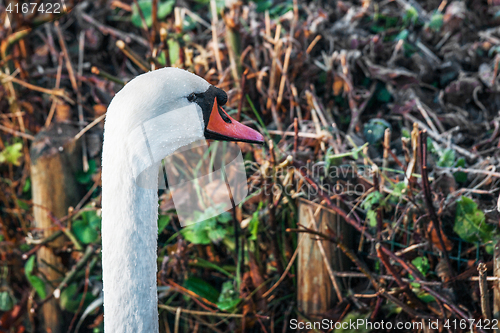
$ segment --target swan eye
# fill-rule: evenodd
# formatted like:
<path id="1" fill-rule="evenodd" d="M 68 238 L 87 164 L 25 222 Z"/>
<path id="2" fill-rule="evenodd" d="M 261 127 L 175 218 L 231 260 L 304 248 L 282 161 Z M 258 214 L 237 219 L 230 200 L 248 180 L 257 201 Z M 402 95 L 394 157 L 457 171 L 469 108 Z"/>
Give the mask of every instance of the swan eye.
<path id="1" fill-rule="evenodd" d="M 194 101 L 196 97 L 195 93 L 191 93 L 191 94 L 187 96 L 187 100 L 190 102 L 193 102 Z"/>

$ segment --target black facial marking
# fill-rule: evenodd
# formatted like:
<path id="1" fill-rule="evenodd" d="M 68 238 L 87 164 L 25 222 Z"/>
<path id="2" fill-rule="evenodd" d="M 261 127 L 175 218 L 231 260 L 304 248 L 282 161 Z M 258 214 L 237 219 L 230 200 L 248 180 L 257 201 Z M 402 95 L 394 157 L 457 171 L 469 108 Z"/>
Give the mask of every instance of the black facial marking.
<path id="1" fill-rule="evenodd" d="M 187 96 L 188 101 L 197 103 L 202 110 L 203 118 L 205 126 L 205 130 L 208 123 L 212 110 L 215 98 L 217 98 L 217 102 L 219 106 L 225 105 L 228 99 L 227 95 L 224 90 L 211 85 L 204 93 L 193 93 Z M 223 111 L 219 110 L 219 112 L 223 120 L 230 123 L 230 119 L 225 115 Z"/>

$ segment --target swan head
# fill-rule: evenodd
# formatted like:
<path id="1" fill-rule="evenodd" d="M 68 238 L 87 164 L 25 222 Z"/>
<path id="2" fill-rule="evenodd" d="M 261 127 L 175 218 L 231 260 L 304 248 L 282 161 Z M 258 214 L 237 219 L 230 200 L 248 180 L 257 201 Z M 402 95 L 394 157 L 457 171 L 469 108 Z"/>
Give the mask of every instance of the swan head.
<path id="1" fill-rule="evenodd" d="M 165 119 L 179 117 L 174 123 L 179 128 L 185 128 L 184 134 L 189 135 L 193 120 L 186 114 L 182 125 L 182 114 L 196 109 L 197 123 L 201 128 L 203 138 L 208 139 L 227 141 L 237 141 L 263 144 L 264 138 L 260 133 L 240 123 L 229 116 L 222 106 L 228 101 L 227 95 L 223 90 L 212 85 L 202 78 L 185 70 L 174 68 L 164 68 L 137 76 L 126 85 L 121 91 L 117 93 L 108 110 L 108 116 L 115 109 L 119 109 L 119 120 L 121 130 L 125 133 L 131 133 L 136 127 L 148 122 L 161 120 L 157 117 Z M 164 130 L 172 130 L 173 126 L 167 126 Z M 180 109 L 183 111 L 169 114 Z"/>
<path id="2" fill-rule="evenodd" d="M 108 145 L 114 147 L 103 153 L 103 159 L 109 154 L 109 158 L 122 147 L 126 150 L 132 174 L 138 183 L 144 184 L 150 182 L 142 180 L 145 176 L 144 171 L 158 168 L 158 164 L 164 158 L 177 150 L 194 142 L 206 139 L 255 143 L 263 143 L 264 139 L 260 133 L 242 124 L 230 117 L 222 107 L 228 99 L 224 91 L 210 84 L 202 78 L 185 70 L 174 68 L 164 68 L 140 75 L 128 83 L 122 90 L 118 92 L 109 106 L 106 118 L 104 145 L 108 140 Z"/>

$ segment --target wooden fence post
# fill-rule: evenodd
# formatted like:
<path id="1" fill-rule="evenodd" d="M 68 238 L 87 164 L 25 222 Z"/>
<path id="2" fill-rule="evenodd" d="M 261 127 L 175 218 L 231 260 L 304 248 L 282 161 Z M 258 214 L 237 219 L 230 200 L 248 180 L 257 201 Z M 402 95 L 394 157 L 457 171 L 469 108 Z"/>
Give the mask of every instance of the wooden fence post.
<path id="1" fill-rule="evenodd" d="M 82 169 L 82 161 L 81 144 L 73 141 L 73 137 L 77 134 L 77 129 L 73 126 L 61 123 L 53 123 L 49 129 L 41 131 L 37 134 L 32 144 L 30 152 L 31 160 L 31 174 L 34 217 L 34 227 L 40 230 L 44 239 L 59 229 L 52 218 L 60 218 L 68 214 L 68 208 L 77 204 L 81 197 L 80 191 L 76 181 L 75 173 Z M 40 248 L 37 254 L 37 266 L 50 283 L 46 286 L 47 295 L 51 294 L 61 278 L 61 273 L 64 269 L 58 256 L 52 251 L 64 240 L 60 238 Z M 52 299 L 44 304 L 41 308 L 46 332 L 57 333 L 63 332 L 63 323 L 60 309 L 56 299 Z"/>
<path id="2" fill-rule="evenodd" d="M 493 284 L 493 312 L 492 319 L 500 320 L 500 281 L 496 280 Z M 493 270 L 493 276 L 500 280 L 500 240 L 497 240 L 494 247 Z M 496 332 L 500 332 L 500 329 L 497 329 Z"/>
<path id="3" fill-rule="evenodd" d="M 347 269 L 349 262 L 346 256 L 332 242 L 315 240 L 314 235 L 303 233 L 299 235 L 298 252 L 298 289 L 297 293 L 298 309 L 307 316 L 320 318 L 340 300 L 342 287 L 339 279 L 333 276 L 333 272 Z M 327 234 L 329 229 L 342 238 L 345 242 L 349 242 L 351 231 L 347 224 L 334 212 L 311 202 L 299 199 L 299 224 L 314 230 Z"/>

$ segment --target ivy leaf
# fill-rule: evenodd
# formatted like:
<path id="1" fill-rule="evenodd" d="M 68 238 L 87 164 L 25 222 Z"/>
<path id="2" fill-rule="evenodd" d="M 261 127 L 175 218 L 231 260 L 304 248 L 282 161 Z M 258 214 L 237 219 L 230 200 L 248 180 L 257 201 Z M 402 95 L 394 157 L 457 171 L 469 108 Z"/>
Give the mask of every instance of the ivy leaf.
<path id="1" fill-rule="evenodd" d="M 384 133 L 387 128 L 391 128 L 391 126 L 388 122 L 383 119 L 377 118 L 373 118 L 375 119 L 370 119 L 368 123 L 364 125 L 364 135 L 367 141 L 371 144 L 375 144 L 382 140 Z"/>
<path id="2" fill-rule="evenodd" d="M 87 172 L 77 172 L 76 177 L 77 182 L 81 184 L 87 184 L 91 182 L 92 180 L 92 175 L 96 172 L 97 168 L 95 160 L 91 159 L 88 163 L 89 164 L 89 168 Z"/>
<path id="3" fill-rule="evenodd" d="M 101 224 L 101 218 L 97 215 L 95 211 L 87 211 L 83 212 L 80 219 L 73 222 L 72 226 L 72 230 L 76 237 L 81 243 L 85 244 L 89 244 L 94 242 L 98 240 L 99 236 L 99 232 Z"/>
<path id="4" fill-rule="evenodd" d="M 220 310 L 225 311 L 230 311 L 234 309 L 241 301 L 239 294 L 235 291 L 233 281 L 227 281 L 223 283 L 222 288 L 220 295 L 216 304 Z"/>
<path id="5" fill-rule="evenodd" d="M 453 166 L 455 163 L 455 151 L 449 148 L 444 151 L 444 152 L 440 157 L 437 163 L 438 166 L 441 167 L 453 167 Z"/>
<path id="6" fill-rule="evenodd" d="M 37 293 L 41 299 L 45 299 L 46 295 L 45 284 L 43 280 L 37 276 L 32 274 L 34 273 L 33 272 L 35 264 L 35 257 L 33 254 L 27 261 L 25 265 L 25 274 L 28 280 Z"/>
<path id="7" fill-rule="evenodd" d="M 459 237 L 468 242 L 479 242 L 486 243 L 492 240 L 496 227 L 493 225 L 487 224 L 485 218 L 484 213 L 478 209 L 477 204 L 472 199 L 462 196 L 460 200 L 457 201 L 455 223 L 453 230 L 459 235 Z"/>

